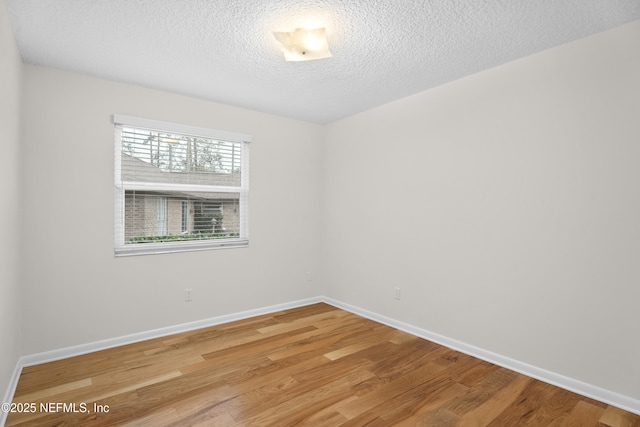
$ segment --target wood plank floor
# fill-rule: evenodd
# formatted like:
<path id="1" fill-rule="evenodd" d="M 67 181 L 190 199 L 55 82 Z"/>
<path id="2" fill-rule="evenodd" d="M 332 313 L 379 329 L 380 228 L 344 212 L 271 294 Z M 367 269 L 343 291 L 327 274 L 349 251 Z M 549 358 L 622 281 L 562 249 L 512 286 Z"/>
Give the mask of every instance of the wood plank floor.
<path id="1" fill-rule="evenodd" d="M 7 426 L 311 426 L 555 426 L 633 426 L 640 427 L 640 417 L 482 361 L 325 304 L 303 307 L 26 368 L 22 372 L 14 399 L 14 407 L 36 411 L 9 414 Z"/>

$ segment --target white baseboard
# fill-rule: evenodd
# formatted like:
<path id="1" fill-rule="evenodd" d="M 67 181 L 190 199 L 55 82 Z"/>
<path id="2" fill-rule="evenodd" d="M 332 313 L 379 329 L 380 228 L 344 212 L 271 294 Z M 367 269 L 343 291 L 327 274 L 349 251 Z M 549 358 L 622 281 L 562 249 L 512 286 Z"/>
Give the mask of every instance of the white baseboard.
<path id="1" fill-rule="evenodd" d="M 326 303 L 411 334 L 477 358 L 511 370 L 595 400 L 617 407 L 626 411 L 640 415 L 640 401 L 624 395 L 567 377 L 502 355 L 437 334 L 403 322 L 342 302 L 323 296 L 322 301 Z"/>
<path id="2" fill-rule="evenodd" d="M 447 347 L 559 387 L 619 408 L 640 415 L 640 400 L 635 399 L 512 359 L 423 329 L 328 297 L 320 296 L 312 298 L 245 311 L 153 330 L 45 352 L 24 356 L 19 359 L 3 402 L 11 402 L 23 367 L 49 362 L 155 338 L 227 323 L 252 317 L 323 302 Z M 0 412 L 0 425 L 4 425 L 6 414 Z"/>
<path id="3" fill-rule="evenodd" d="M 229 314 L 187 323 L 152 330 L 75 346 L 53 350 L 21 357 L 20 361 L 23 367 L 40 364 L 76 356 L 147 340 L 218 325 L 248 318 L 316 303 L 324 301 L 320 296 L 307 299 Z"/>
<path id="4" fill-rule="evenodd" d="M 76 356 L 147 340 L 222 324 L 257 316 L 317 303 L 323 301 L 323 297 L 315 297 L 307 299 L 260 308 L 177 325 L 128 335 L 49 351 L 23 356 L 18 360 L 12 377 L 2 402 L 12 402 L 21 372 L 24 367 L 31 366 Z M 0 426 L 4 426 L 8 414 L 0 410 Z"/>

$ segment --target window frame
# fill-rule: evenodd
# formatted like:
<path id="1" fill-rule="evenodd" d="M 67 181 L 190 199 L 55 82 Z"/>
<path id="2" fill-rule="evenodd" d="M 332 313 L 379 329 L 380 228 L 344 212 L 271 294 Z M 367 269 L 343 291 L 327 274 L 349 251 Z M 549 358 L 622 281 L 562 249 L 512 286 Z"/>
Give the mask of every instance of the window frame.
<path id="1" fill-rule="evenodd" d="M 180 252 L 245 247 L 249 245 L 249 219 L 248 215 L 249 187 L 249 146 L 252 139 L 251 135 L 217 130 L 118 114 L 113 114 L 115 147 L 114 158 L 114 256 L 125 256 Z M 193 185 L 158 183 L 122 181 L 122 131 L 124 127 L 160 132 L 164 132 L 195 137 L 239 143 L 242 149 L 241 160 L 241 178 L 240 187 L 227 186 Z M 239 208 L 240 230 L 239 237 L 233 238 L 151 243 L 125 244 L 125 194 L 127 190 L 144 191 L 157 191 L 176 192 L 183 191 L 187 188 L 192 191 L 214 192 L 239 194 Z"/>

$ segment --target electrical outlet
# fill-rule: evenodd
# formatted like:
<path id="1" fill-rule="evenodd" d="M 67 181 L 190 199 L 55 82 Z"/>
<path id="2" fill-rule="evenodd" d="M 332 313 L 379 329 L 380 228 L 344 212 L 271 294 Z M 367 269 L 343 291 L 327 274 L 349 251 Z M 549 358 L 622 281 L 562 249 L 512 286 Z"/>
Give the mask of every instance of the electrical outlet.
<path id="1" fill-rule="evenodd" d="M 189 302 L 192 301 L 192 289 L 185 289 L 185 302 Z"/>
<path id="2" fill-rule="evenodd" d="M 401 288 L 399 287 L 394 287 L 394 299 L 399 300 L 401 299 Z"/>

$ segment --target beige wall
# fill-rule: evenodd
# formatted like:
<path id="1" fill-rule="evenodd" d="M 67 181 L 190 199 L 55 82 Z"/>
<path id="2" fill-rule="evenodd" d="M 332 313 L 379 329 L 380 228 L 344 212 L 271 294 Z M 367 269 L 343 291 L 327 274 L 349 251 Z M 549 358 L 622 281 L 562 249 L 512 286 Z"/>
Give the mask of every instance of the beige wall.
<path id="1" fill-rule="evenodd" d="M 497 353 L 640 400 L 640 341 L 638 331 L 640 282 L 640 22 L 636 22 L 469 77 L 328 125 L 324 155 L 323 252 L 322 279 L 331 297 Z M 393 286 L 401 286 L 402 300 L 393 300 Z M 393 203 L 385 206 L 383 195 L 393 195 Z M 393 230 L 382 229 L 393 218 Z"/>
<path id="2" fill-rule="evenodd" d="M 3 398 L 20 353 L 20 290 L 19 286 L 20 222 L 21 203 L 20 190 L 19 125 L 22 63 L 10 27 L 4 1 L 0 1 L 0 128 L 2 135 L 2 164 L 0 168 L 0 182 L 2 182 L 2 200 L 0 204 L 0 224 L 3 237 L 0 241 L 0 399 Z"/>
<path id="3" fill-rule="evenodd" d="M 29 65 L 24 66 L 24 224 L 25 256 L 23 260 L 25 308 L 23 318 L 24 354 L 30 354 L 281 303 L 316 296 L 319 292 L 307 280 L 307 272 L 317 273 L 319 232 L 320 146 L 321 128 L 316 125 L 162 92 Z M 113 112 L 253 135 L 251 149 L 249 233 L 251 246 L 245 248 L 121 258 L 113 257 L 113 175 L 114 129 L 111 117 Z M 193 288 L 193 302 L 184 303 L 185 288 Z M 273 209 L 283 205 L 291 206 L 287 210 Z"/>

